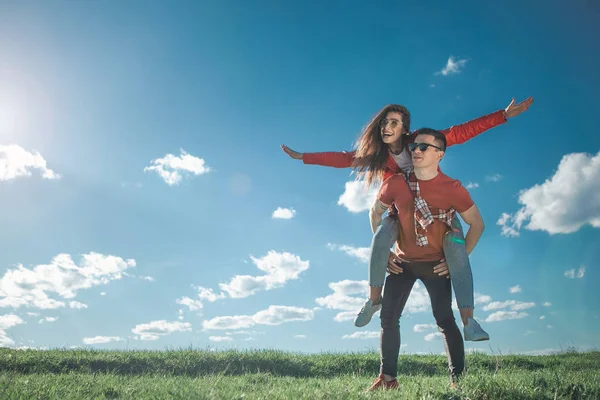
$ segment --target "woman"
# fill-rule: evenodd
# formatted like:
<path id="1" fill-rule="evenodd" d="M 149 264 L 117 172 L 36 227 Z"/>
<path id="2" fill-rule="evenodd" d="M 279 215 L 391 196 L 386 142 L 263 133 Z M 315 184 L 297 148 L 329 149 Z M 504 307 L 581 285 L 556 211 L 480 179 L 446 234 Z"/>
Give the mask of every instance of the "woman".
<path id="1" fill-rule="evenodd" d="M 364 177 L 368 187 L 376 181 L 382 182 L 389 177 L 412 166 L 412 161 L 407 146 L 414 141 L 414 136 L 410 131 L 410 114 L 406 108 L 400 105 L 388 105 L 381 110 L 365 128 L 355 144 L 356 150 L 351 152 L 299 153 L 284 145 L 281 146 L 284 152 L 294 159 L 302 160 L 306 164 L 345 168 L 351 167 L 357 171 L 357 179 Z M 489 336 L 473 318 L 474 298 L 471 268 L 464 244 L 464 236 L 460 222 L 455 217 L 452 231 L 444 238 L 444 253 L 464 327 L 465 340 L 477 341 L 488 340 Z M 377 258 L 381 251 L 374 251 L 395 242 L 398 236 L 395 207 L 391 205 L 388 214 L 374 232 L 371 248 L 371 258 L 369 264 L 369 275 L 370 295 L 355 319 L 355 325 L 359 327 L 367 325 L 373 314 L 381 308 L 381 296 L 385 274 L 385 268 L 378 268 L 383 261 Z M 517 105 L 514 98 L 506 108 L 457 126 L 442 131 L 446 136 L 447 146 L 464 143 L 487 130 L 499 125 L 527 110 L 534 99 L 530 97 Z M 435 271 L 444 274 L 447 266 L 443 263 L 435 267 Z"/>

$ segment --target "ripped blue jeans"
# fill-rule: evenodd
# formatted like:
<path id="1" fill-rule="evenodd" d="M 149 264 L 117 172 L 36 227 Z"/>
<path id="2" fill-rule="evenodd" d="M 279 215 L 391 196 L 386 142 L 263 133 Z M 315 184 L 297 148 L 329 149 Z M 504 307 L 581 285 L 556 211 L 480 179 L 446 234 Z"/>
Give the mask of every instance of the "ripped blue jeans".
<path id="1" fill-rule="evenodd" d="M 452 224 L 452 229 L 444 236 L 443 245 L 443 250 L 452 284 L 459 309 L 468 308 L 474 308 L 473 278 L 469 258 L 466 252 L 464 233 L 460 222 L 456 216 Z M 386 216 L 375 232 L 372 240 L 369 264 L 369 285 L 375 287 L 383 287 L 385 280 L 390 249 L 397 239 L 399 226 L 397 220 Z"/>

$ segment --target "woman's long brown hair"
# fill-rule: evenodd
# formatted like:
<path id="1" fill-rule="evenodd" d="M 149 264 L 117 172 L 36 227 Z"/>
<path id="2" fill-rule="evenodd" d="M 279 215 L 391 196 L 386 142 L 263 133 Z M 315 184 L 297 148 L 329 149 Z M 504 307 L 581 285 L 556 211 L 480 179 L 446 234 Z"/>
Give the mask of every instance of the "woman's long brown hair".
<path id="1" fill-rule="evenodd" d="M 365 128 L 355 144 L 356 151 L 352 167 L 357 171 L 357 180 L 364 176 L 367 186 L 371 186 L 374 181 L 382 179 L 386 163 L 389 156 L 388 147 L 382 140 L 380 124 L 389 112 L 397 112 L 402 116 L 403 130 L 403 134 L 400 139 L 402 143 L 404 134 L 410 132 L 410 114 L 407 109 L 403 106 L 395 104 L 391 104 L 384 107 Z"/>

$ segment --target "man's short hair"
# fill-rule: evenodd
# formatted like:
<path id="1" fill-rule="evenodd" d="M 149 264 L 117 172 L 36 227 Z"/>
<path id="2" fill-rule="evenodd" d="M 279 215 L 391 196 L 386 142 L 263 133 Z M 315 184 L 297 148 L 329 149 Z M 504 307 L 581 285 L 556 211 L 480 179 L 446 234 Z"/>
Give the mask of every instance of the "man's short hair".
<path id="1" fill-rule="evenodd" d="M 446 137 L 444 134 L 437 130 L 430 128 L 421 128 L 417 130 L 416 129 L 415 136 L 420 135 L 428 135 L 433 136 L 437 145 L 444 151 L 446 150 L 447 144 Z"/>

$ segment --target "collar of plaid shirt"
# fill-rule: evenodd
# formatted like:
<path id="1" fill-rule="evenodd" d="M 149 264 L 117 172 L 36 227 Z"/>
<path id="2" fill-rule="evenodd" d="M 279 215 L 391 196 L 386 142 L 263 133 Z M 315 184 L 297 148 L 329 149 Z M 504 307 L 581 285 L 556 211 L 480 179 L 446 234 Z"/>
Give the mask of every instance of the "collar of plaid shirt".
<path id="1" fill-rule="evenodd" d="M 430 208 L 423 198 L 420 195 L 419 182 L 412 168 L 406 171 L 405 176 L 406 180 L 413 195 L 415 208 L 414 218 L 416 238 L 416 242 L 418 246 L 425 246 L 429 244 L 426 234 L 426 227 L 433 223 L 433 218 L 437 218 L 451 227 L 452 221 L 455 215 L 455 208 L 446 209 L 434 208 L 435 213 L 432 213 Z"/>

